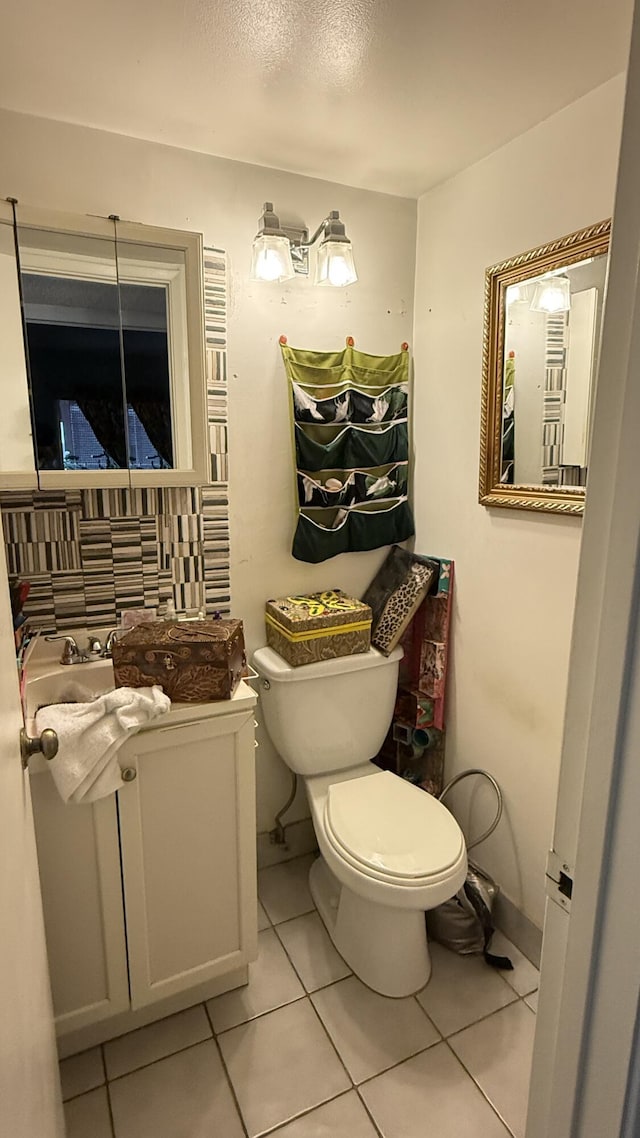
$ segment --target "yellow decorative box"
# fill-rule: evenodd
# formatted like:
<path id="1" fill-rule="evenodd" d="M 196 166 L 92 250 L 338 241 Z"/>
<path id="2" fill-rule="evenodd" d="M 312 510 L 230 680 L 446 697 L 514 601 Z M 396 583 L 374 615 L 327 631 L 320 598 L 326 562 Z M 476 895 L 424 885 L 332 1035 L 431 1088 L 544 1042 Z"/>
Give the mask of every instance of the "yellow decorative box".
<path id="1" fill-rule="evenodd" d="M 265 614 L 267 643 L 292 666 L 297 666 L 368 651 L 371 639 L 372 611 L 368 605 L 337 590 L 331 590 L 305 596 L 293 596 L 267 601 Z"/>

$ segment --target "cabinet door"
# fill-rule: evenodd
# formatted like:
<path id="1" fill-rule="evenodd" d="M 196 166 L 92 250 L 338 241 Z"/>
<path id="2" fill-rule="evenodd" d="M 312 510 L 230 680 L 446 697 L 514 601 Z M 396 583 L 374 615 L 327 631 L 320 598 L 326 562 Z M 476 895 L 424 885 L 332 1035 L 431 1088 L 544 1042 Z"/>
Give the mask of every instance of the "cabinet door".
<path id="1" fill-rule="evenodd" d="M 117 813 L 114 795 L 93 804 L 66 805 L 59 796 L 49 772 L 32 762 L 31 785 L 48 957 L 57 1034 L 62 1035 L 126 1010 L 129 1006 L 129 997 Z"/>
<path id="2" fill-rule="evenodd" d="M 246 714 L 227 714 L 187 725 L 149 730 L 130 739 L 119 753 L 120 766 L 134 769 L 137 777 L 118 792 L 132 1007 L 137 1008 L 210 980 L 244 965 L 257 955 L 255 797 L 253 712 Z"/>

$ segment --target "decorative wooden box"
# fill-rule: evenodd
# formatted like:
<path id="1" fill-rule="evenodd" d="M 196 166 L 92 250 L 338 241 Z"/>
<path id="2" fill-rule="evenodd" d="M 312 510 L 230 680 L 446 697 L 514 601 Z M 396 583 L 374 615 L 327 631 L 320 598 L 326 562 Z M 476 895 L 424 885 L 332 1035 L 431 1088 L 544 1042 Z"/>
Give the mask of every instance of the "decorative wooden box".
<path id="1" fill-rule="evenodd" d="M 231 698 L 242 676 L 246 662 L 242 621 L 237 620 L 206 620 L 202 621 L 164 621 L 141 624 L 113 644 L 113 662 L 116 687 L 128 686 L 134 688 L 159 685 L 173 702 L 212 702 Z"/>
<path id="2" fill-rule="evenodd" d="M 331 590 L 311 595 L 287 597 L 267 602 L 265 615 L 267 643 L 294 667 L 342 656 L 367 652 L 370 648 L 372 612 L 368 605 L 337 590 Z"/>

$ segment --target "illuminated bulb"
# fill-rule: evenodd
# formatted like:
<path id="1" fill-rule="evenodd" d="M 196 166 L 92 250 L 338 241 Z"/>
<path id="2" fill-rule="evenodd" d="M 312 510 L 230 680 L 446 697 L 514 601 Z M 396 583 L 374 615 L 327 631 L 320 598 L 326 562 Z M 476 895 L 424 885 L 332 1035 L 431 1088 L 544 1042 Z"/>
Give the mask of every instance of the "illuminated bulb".
<path id="1" fill-rule="evenodd" d="M 251 274 L 251 280 L 269 282 L 283 281 L 294 277 L 294 270 L 291 255 L 291 247 L 287 237 L 270 234 L 259 234 L 253 243 Z"/>
<path id="2" fill-rule="evenodd" d="M 343 287 L 356 282 L 358 278 L 354 263 L 352 247 L 350 241 L 324 240 L 318 250 L 316 268 L 315 283 L 319 285 L 338 287 Z"/>

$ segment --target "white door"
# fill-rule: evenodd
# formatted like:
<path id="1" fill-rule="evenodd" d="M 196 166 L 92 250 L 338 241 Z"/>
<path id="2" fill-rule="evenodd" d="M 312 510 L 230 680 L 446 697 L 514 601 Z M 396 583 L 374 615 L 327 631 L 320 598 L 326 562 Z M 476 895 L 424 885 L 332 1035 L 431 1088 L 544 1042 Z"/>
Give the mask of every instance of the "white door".
<path id="1" fill-rule="evenodd" d="M 640 347 L 640 151 L 640 7 L 636 4 L 612 240 L 608 285 L 570 667 L 559 794 L 551 871 L 556 881 L 564 873 L 564 894 L 549 880 L 540 998 L 526 1138 L 613 1138 L 638 1134 L 639 1093 L 637 1040 L 640 987 L 640 891 L 637 874 L 640 863 Z"/>
<path id="2" fill-rule="evenodd" d="M 28 775 L 22 771 L 18 739 L 22 721 L 15 659 L 4 547 L 0 540 L 0 1134 L 17 1138 L 61 1138 L 64 1134 L 36 852 Z"/>

